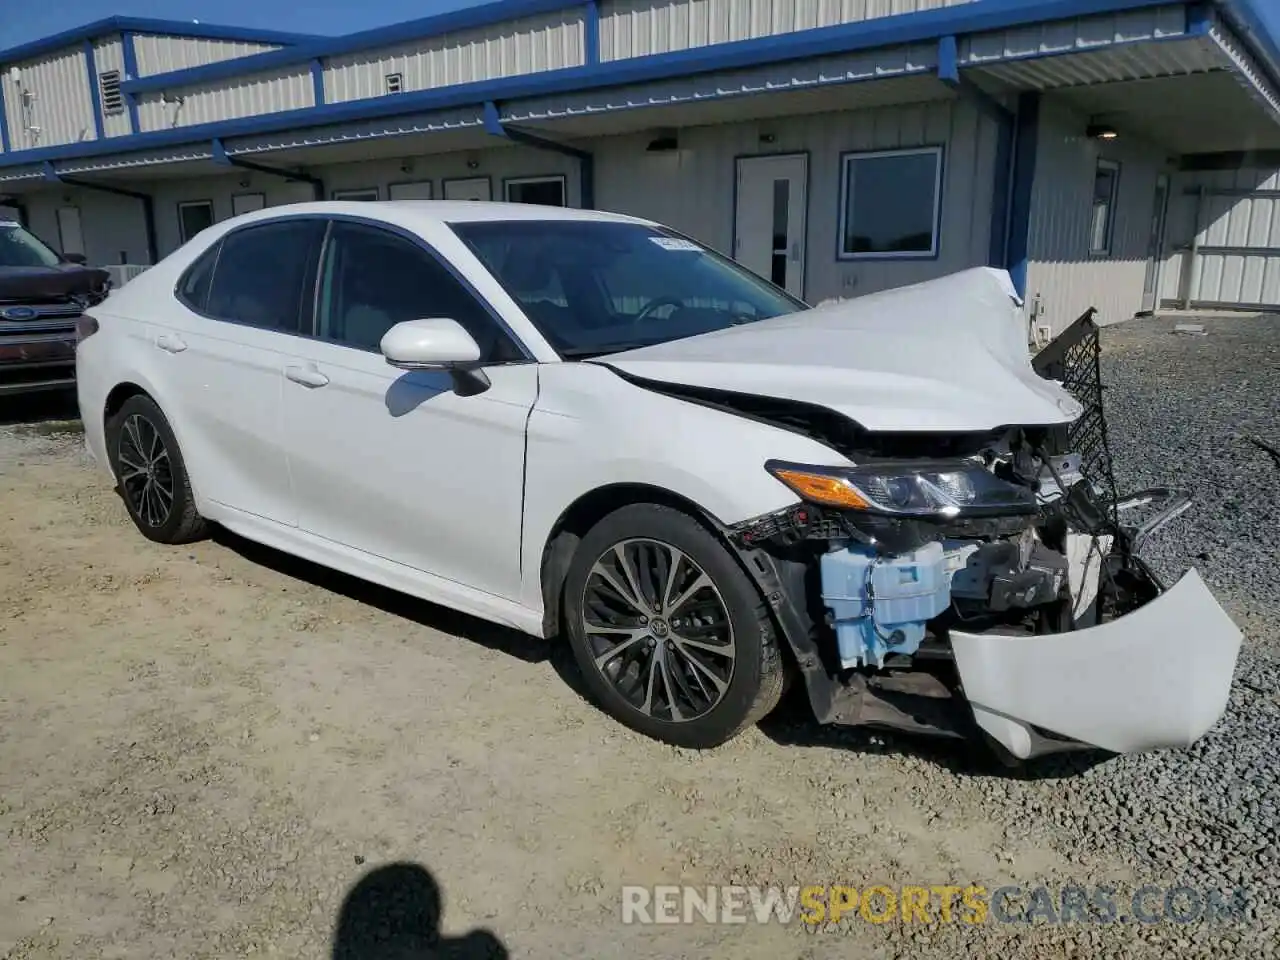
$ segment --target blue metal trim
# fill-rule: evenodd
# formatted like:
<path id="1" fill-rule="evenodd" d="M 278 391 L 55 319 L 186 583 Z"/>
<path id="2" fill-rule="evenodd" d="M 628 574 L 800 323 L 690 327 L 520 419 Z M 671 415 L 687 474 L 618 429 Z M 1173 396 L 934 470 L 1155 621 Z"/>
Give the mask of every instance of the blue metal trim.
<path id="1" fill-rule="evenodd" d="M 88 83 L 88 94 L 91 104 L 93 115 L 96 139 L 101 140 L 105 138 L 104 120 L 100 92 L 100 85 L 96 67 L 96 61 L 93 40 L 85 39 L 83 45 Z"/>
<path id="2" fill-rule="evenodd" d="M 313 90 L 313 97 L 315 106 L 321 106 L 326 104 L 322 61 L 319 58 L 311 59 L 310 68 Z"/>
<path id="3" fill-rule="evenodd" d="M 1018 295 L 1026 300 L 1033 187 L 1035 182 L 1039 129 L 1040 93 L 1032 91 L 1019 95 L 1014 146 L 1013 172 L 1011 179 L 1009 227 L 1005 264 Z"/>
<path id="4" fill-rule="evenodd" d="M 79 41 L 130 30 L 143 33 L 231 41 L 274 43 L 292 45 L 314 42 L 325 38 L 316 34 L 307 34 L 162 19 L 112 16 L 75 27 L 43 38 L 0 50 L 0 63 L 11 63 L 28 59 L 73 45 Z"/>
<path id="5" fill-rule="evenodd" d="M 941 37 L 938 43 L 938 57 L 937 74 L 940 81 L 950 86 L 958 86 L 960 82 L 960 77 L 958 65 L 958 44 L 956 36 L 954 34 Z"/>
<path id="6" fill-rule="evenodd" d="M 680 75 L 761 64 L 891 45 L 931 41 L 947 35 L 1001 29 L 1059 19 L 1166 5 L 1170 0 L 983 0 L 977 2 L 794 32 L 640 58 L 608 62 L 608 71 L 623 74 L 638 61 L 681 63 Z M 303 62 L 315 56 L 329 56 L 375 48 L 465 28 L 490 25 L 534 13 L 573 7 L 572 0 L 502 0 L 498 2 L 322 41 L 150 77 L 135 82 L 131 89 L 140 92 L 233 77 Z M 732 50 L 734 54 L 726 64 L 717 61 Z M 625 76 L 612 82 L 627 82 Z"/>
<path id="7" fill-rule="evenodd" d="M 600 23 L 599 0 L 588 0 L 584 14 L 584 57 L 586 65 L 594 65 L 600 63 Z"/>
<path id="8" fill-rule="evenodd" d="M 507 137 L 507 132 L 502 124 L 499 111 L 494 101 L 490 100 L 483 103 L 483 122 L 486 133 L 496 136 Z"/>
<path id="9" fill-rule="evenodd" d="M 137 77 L 138 70 L 133 31 L 124 31 L 121 35 L 125 82 L 121 84 L 129 120 L 131 135 L 136 135 L 140 133 L 140 126 L 136 96 L 124 89 L 130 77 Z"/>
<path id="10" fill-rule="evenodd" d="M 5 88 L 10 85 L 0 81 L 0 150 L 3 154 L 7 154 L 11 151 L 11 147 L 5 101 Z"/>
<path id="11" fill-rule="evenodd" d="M 231 166 L 281 178 L 287 181 L 302 182 L 308 183 L 312 186 L 313 198 L 318 201 L 324 200 L 326 195 L 325 184 L 321 178 L 301 171 L 292 171 L 248 160 L 228 154 L 221 139 L 216 138 L 211 141 L 211 158 L 213 162 L 220 165 Z"/>
<path id="12" fill-rule="evenodd" d="M 1003 117 L 997 120 L 997 142 L 994 162 L 992 203 L 989 239 L 988 266 L 1005 267 L 1009 225 L 1010 196 L 1014 173 L 1012 169 L 1016 119 L 1013 113 L 1006 111 Z"/>
<path id="13" fill-rule="evenodd" d="M 327 57 L 377 48 L 417 39 L 507 22 L 531 15 L 578 8 L 582 0 L 499 0 L 489 3 L 406 22 L 336 37 L 323 38 L 298 46 L 156 75 L 137 81 L 132 88 L 138 93 L 238 76 L 304 62 L 317 57 Z"/>

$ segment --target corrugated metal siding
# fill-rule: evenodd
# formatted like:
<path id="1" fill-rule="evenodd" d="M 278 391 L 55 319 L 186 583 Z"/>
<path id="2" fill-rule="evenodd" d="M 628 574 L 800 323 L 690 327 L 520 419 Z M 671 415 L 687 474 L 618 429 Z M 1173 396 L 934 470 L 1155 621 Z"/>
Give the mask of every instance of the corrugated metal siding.
<path id="1" fill-rule="evenodd" d="M 518 121 L 551 119 L 642 107 L 667 106 L 738 95 L 808 89 L 872 79 L 884 79 L 927 73 L 936 69 L 937 45 L 919 45 L 898 47 L 787 63 L 705 76 L 694 76 L 629 87 L 619 87 L 524 101 L 504 105 L 503 119 Z"/>
<path id="2" fill-rule="evenodd" d="M 649 135 L 612 137 L 595 142 L 597 202 L 604 209 L 658 219 L 728 254 L 733 242 L 735 162 L 737 157 L 761 154 L 807 153 L 809 157 L 805 298 L 813 304 L 831 298 L 845 298 L 916 282 L 987 262 L 997 126 L 965 101 L 937 101 L 929 103 L 682 129 L 678 152 L 646 153 Z M 838 261 L 836 257 L 842 152 L 944 144 L 945 150 L 939 258 L 932 260 Z M 760 146 L 763 133 L 775 137 L 767 149 Z"/>
<path id="3" fill-rule="evenodd" d="M 134 36 L 138 73 L 142 76 L 164 73 L 257 54 L 279 48 L 276 44 L 206 39 L 166 35 L 138 34 Z"/>
<path id="4" fill-rule="evenodd" d="M 1085 51 L 1116 44 L 1184 36 L 1187 28 L 1186 8 L 1181 4 L 1169 6 L 1058 21 L 972 35 L 961 42 L 959 52 L 962 65 L 976 66 L 992 61 Z"/>
<path id="5" fill-rule="evenodd" d="M 1031 305 L 1038 297 L 1044 313 L 1036 321 L 1050 324 L 1056 334 L 1092 306 L 1097 308 L 1101 321 L 1128 319 L 1141 309 L 1156 183 L 1165 158 L 1164 152 L 1128 137 L 1105 144 L 1084 135 L 1087 119 L 1046 97 L 1041 109 L 1041 123 L 1032 200 L 1027 299 Z M 1092 257 L 1088 251 L 1095 169 L 1100 156 L 1121 164 L 1110 255 Z"/>
<path id="6" fill-rule="evenodd" d="M 958 5 L 972 0 L 603 0 L 600 6 L 600 56 L 606 61 L 686 49 L 714 44 Z"/>
<path id="7" fill-rule="evenodd" d="M 337 125 L 274 133 L 225 141 L 227 153 L 235 154 L 319 146 L 422 133 L 438 133 L 482 128 L 484 120 L 480 109 L 461 109 L 366 120 Z"/>
<path id="8" fill-rule="evenodd" d="M 393 47 L 333 58 L 323 66 L 326 101 L 339 102 L 385 95 L 385 76 L 400 73 L 404 92 L 582 65 L 585 61 L 584 20 L 581 7 L 490 26 L 420 39 Z"/>
<path id="9" fill-rule="evenodd" d="M 94 56 L 96 69 L 99 75 L 112 70 L 118 71 L 123 79 L 125 75 L 123 43 L 119 36 L 96 40 L 94 44 Z M 108 137 L 128 135 L 131 131 L 127 109 L 121 109 L 117 114 L 108 115 L 104 108 L 103 115 L 104 134 Z M 100 88 L 94 90 L 92 95 L 100 99 Z"/>
<path id="10" fill-rule="evenodd" d="M 1175 180 L 1169 220 L 1169 259 L 1162 279 L 1161 300 L 1168 304 L 1180 304 L 1188 295 L 1193 305 L 1199 303 L 1240 307 L 1280 306 L 1280 171 L 1273 169 L 1246 168 L 1231 170 L 1180 173 Z M 1193 262 L 1191 250 L 1193 236 L 1198 238 L 1198 259 Z M 1203 207 L 1196 191 L 1205 189 Z"/>
<path id="11" fill-rule="evenodd" d="M 20 73 L 20 84 L 14 84 L 9 77 L 9 66 L 5 66 L 3 81 L 6 91 L 6 111 L 12 150 L 52 146 L 96 139 L 85 56 L 83 46 L 75 46 L 38 59 L 15 64 Z M 29 90 L 35 97 L 28 111 L 23 107 L 19 89 Z M 39 128 L 38 136 L 27 131 L 28 124 Z"/>
<path id="12" fill-rule="evenodd" d="M 205 85 L 169 91 L 170 102 L 165 102 L 162 94 L 147 94 L 138 98 L 139 123 L 142 131 L 153 131 L 303 108 L 314 106 L 314 89 L 308 65 L 293 65 L 276 71 L 230 78 Z M 182 102 L 173 102 L 174 97 L 180 97 Z"/>

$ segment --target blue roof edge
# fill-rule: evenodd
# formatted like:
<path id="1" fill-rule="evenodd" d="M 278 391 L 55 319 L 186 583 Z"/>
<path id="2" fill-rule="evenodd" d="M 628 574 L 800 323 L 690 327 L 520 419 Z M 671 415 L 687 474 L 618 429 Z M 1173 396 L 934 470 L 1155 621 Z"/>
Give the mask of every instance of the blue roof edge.
<path id="1" fill-rule="evenodd" d="M 274 43 L 291 46 L 312 42 L 324 38 L 318 35 L 162 19 L 112 16 L 75 27 L 43 38 L 0 50 L 0 64 L 10 64 L 35 57 L 85 40 L 126 31 L 198 38 L 251 42 Z"/>

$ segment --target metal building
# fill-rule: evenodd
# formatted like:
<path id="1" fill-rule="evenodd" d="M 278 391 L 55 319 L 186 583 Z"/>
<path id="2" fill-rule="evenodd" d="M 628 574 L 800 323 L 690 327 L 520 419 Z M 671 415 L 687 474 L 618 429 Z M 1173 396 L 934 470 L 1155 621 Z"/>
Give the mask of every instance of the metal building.
<path id="1" fill-rule="evenodd" d="M 1107 320 L 1169 305 L 1280 306 L 1280 50 L 1252 0 L 501 0 L 483 6 L 341 37 L 320 37 L 115 17 L 0 53 L 0 199 L 52 245 L 110 266 L 125 280 L 211 223 L 255 208 L 315 198 L 466 198 L 591 206 L 654 217 L 715 246 L 813 303 L 894 286 L 983 263 L 1007 267 L 1027 302 L 1029 333 L 1046 336 L 1094 305 Z"/>

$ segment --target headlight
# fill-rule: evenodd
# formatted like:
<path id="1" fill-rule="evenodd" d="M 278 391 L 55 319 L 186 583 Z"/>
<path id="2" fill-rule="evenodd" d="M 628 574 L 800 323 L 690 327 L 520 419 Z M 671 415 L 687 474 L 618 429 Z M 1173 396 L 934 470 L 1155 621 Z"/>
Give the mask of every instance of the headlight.
<path id="1" fill-rule="evenodd" d="M 769 460 L 766 469 L 806 501 L 833 508 L 860 511 L 895 517 L 947 519 L 959 516 L 984 516 L 1033 513 L 1037 510 L 1035 495 L 1030 488 L 1010 484 L 996 477 L 981 464 L 967 461 L 912 462 L 887 462 L 844 468 L 803 465 Z"/>

